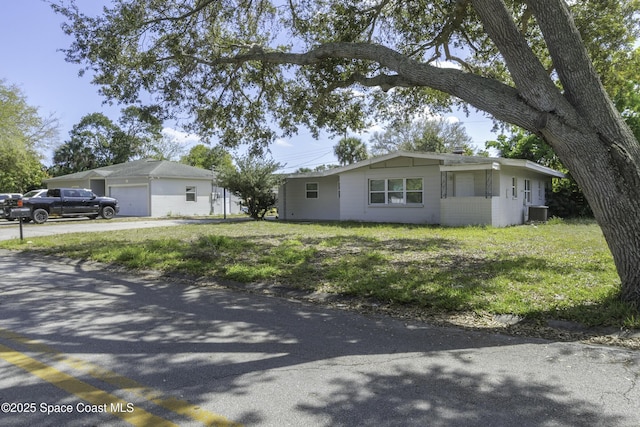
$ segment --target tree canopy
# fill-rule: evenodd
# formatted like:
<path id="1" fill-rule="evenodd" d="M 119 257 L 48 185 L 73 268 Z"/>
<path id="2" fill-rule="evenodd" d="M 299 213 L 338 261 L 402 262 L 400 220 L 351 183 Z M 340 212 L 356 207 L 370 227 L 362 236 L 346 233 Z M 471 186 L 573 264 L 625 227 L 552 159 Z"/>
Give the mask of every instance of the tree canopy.
<path id="1" fill-rule="evenodd" d="M 153 113 L 154 109 L 140 108 L 132 106 L 122 109 L 122 114 L 117 123 L 101 113 L 91 113 L 82 117 L 79 123 L 72 127 L 69 140 L 57 148 L 54 153 L 53 160 L 54 166 L 50 169 L 54 175 L 62 175 L 126 162 L 136 158 L 149 156 L 155 158 L 164 158 L 165 156 L 161 149 L 167 142 L 163 140 L 162 129 L 162 122 Z"/>
<path id="2" fill-rule="evenodd" d="M 41 150 L 53 143 L 58 134 L 58 127 L 57 120 L 52 117 L 42 117 L 39 113 L 37 108 L 29 105 L 25 96 L 17 87 L 0 80 L 0 192 L 18 192 L 23 193 L 42 185 L 42 180 L 47 176 L 41 161 Z"/>
<path id="3" fill-rule="evenodd" d="M 274 173 L 282 166 L 273 160 L 253 155 L 247 155 L 235 159 L 235 166 L 221 168 L 217 173 L 217 185 L 228 189 L 242 199 L 243 203 L 248 209 L 248 213 L 253 219 L 262 220 L 271 208 L 275 207 L 277 202 L 277 193 L 278 187 L 283 181 L 282 177 Z"/>
<path id="4" fill-rule="evenodd" d="M 197 144 L 190 149 L 189 153 L 180 159 L 181 163 L 187 164 L 192 166 L 210 170 L 219 170 L 226 168 L 233 167 L 231 155 L 222 147 L 220 146 L 209 147 L 203 144 Z"/>
<path id="5" fill-rule="evenodd" d="M 486 97 L 493 96 L 514 105 L 512 86 L 515 76 L 509 73 L 509 62 L 520 62 L 518 68 L 531 69 L 548 81 L 547 86 L 561 83 L 540 24 L 541 12 L 558 14 L 542 19 L 553 27 L 571 15 L 599 74 L 609 76 L 611 90 L 621 91 L 626 79 L 610 70 L 628 62 L 637 28 L 638 0 L 590 0 L 572 3 L 570 12 L 561 0 L 554 0 L 548 9 L 538 11 L 526 1 L 436 1 L 291 0 L 287 2 L 214 0 L 160 1 L 129 0 L 117 2 L 101 16 L 87 17 L 73 1 L 52 6 L 69 19 L 63 28 L 77 39 L 66 52 L 68 61 L 84 64 L 105 96 L 129 103 L 139 102 L 141 93 L 153 93 L 164 109 L 191 113 L 195 119 L 191 127 L 204 137 L 217 134 L 224 143 L 268 141 L 276 137 L 278 129 L 287 134 L 295 133 L 302 124 L 316 132 L 324 127 L 342 134 L 348 129 L 361 129 L 375 118 L 398 121 L 429 104 L 434 111 L 449 107 L 455 100 L 444 94 L 451 94 L 506 121 L 530 128 L 531 117 L 514 117 L 526 111 L 498 111 Z M 512 24 L 502 35 L 492 33 L 493 24 L 501 19 Z M 503 51 L 508 38 L 517 41 L 512 52 Z M 460 69 L 438 67 L 443 60 Z"/>
<path id="6" fill-rule="evenodd" d="M 398 124 L 382 132 L 375 132 L 371 138 L 371 150 L 374 155 L 386 154 L 397 150 L 410 151 L 435 152 L 443 153 L 460 150 L 469 155 L 474 154 L 474 150 L 471 144 L 471 140 L 464 127 L 460 122 L 450 122 L 445 119 L 423 119 Z"/>
<path id="7" fill-rule="evenodd" d="M 628 94 L 639 88 L 629 84 L 628 71 L 639 55 L 635 46 L 639 30 L 640 0 L 454 0 L 289 0 L 283 3 L 266 0 L 119 0 L 97 17 L 85 16 L 72 1 L 53 6 L 68 19 L 64 28 L 75 40 L 66 51 L 67 59 L 90 71 L 106 97 L 130 104 L 149 94 L 167 111 L 193 116 L 192 130 L 206 137 L 217 134 L 225 144 L 270 142 L 281 132 L 292 135 L 303 125 L 315 133 L 324 128 L 339 135 L 368 126 L 374 120 L 392 123 L 405 121 L 427 105 L 436 113 L 459 103 L 485 111 L 496 119 L 520 127 L 544 139 L 571 172 L 587 198 L 610 246 L 622 284 L 622 297 L 640 306 L 640 161 L 640 144 L 613 104 L 618 97 L 624 104 Z"/>
<path id="8" fill-rule="evenodd" d="M 369 156 L 366 145 L 364 143 L 360 138 L 354 137 L 345 137 L 340 139 L 333 149 L 340 165 L 347 165 L 367 159 Z"/>

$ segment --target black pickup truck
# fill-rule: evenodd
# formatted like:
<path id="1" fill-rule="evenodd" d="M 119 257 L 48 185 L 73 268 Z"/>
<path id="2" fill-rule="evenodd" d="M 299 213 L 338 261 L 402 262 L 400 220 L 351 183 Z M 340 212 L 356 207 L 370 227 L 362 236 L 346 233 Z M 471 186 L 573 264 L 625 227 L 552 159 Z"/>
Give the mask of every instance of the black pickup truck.
<path id="1" fill-rule="evenodd" d="M 87 189 L 65 188 L 58 189 L 49 189 L 46 194 L 39 197 L 27 198 L 19 199 L 23 208 L 30 208 L 30 217 L 25 218 L 39 224 L 46 222 L 49 216 L 61 216 L 65 217 L 80 216 L 86 216 L 93 219 L 99 216 L 105 219 L 111 219 L 118 213 L 119 209 L 118 203 L 116 199 L 108 197 L 98 197 L 92 191 Z M 5 201 L 4 212 L 5 218 L 12 218 L 11 209 L 19 206 L 18 199 L 10 199 Z"/>

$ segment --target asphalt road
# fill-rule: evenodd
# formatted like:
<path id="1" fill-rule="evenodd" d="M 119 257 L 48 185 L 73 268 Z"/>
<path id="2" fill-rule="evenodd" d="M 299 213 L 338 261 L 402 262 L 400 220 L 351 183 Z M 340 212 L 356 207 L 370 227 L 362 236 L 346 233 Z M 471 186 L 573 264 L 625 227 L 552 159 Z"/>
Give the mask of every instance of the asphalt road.
<path id="1" fill-rule="evenodd" d="M 104 269 L 102 265 L 0 251 L 0 426 L 100 426 L 227 425 L 232 422 L 255 426 L 640 426 L 640 353 L 623 349 L 502 336 L 373 317 L 276 298 L 211 287 L 171 283 L 154 277 L 143 278 Z"/>

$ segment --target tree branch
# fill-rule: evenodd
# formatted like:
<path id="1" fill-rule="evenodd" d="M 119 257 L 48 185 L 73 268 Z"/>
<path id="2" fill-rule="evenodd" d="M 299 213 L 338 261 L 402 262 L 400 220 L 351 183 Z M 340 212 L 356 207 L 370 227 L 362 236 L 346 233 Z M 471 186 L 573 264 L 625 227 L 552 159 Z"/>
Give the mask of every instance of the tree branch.
<path id="1" fill-rule="evenodd" d="M 367 77 L 359 73 L 354 73 L 348 78 L 328 86 L 327 90 L 332 91 L 336 89 L 349 87 L 355 84 L 359 84 L 366 87 L 380 87 L 385 92 L 397 87 L 412 87 L 413 84 L 398 75 L 392 75 L 382 74 L 372 77 Z"/>
<path id="2" fill-rule="evenodd" d="M 474 8 L 481 20 L 488 35 L 493 41 L 504 58 L 511 75 L 522 96 L 533 106 L 543 111 L 551 111 L 558 110 L 561 97 L 553 82 L 549 79 L 548 75 L 539 60 L 529 47 L 526 40 L 518 28 L 502 0 L 472 0 Z"/>
<path id="3" fill-rule="evenodd" d="M 613 104 L 606 95 L 606 92 L 594 68 L 566 3 L 561 0 L 548 0 L 543 2 L 533 1 L 526 1 L 532 11 L 542 31 L 556 70 L 565 91 L 565 95 L 569 101 L 573 105 L 596 126 L 618 120 L 618 114 Z"/>
<path id="4" fill-rule="evenodd" d="M 446 69 L 433 66 L 412 59 L 392 49 L 378 44 L 358 43 L 327 43 L 304 53 L 270 52 L 257 49 L 250 52 L 232 56 L 209 59 L 191 57 L 191 59 L 215 69 L 221 65 L 246 63 L 254 61 L 278 65 L 291 64 L 305 67 L 324 64 L 329 59 L 342 59 L 366 61 L 379 64 L 383 68 L 397 73 L 397 75 L 382 74 L 375 77 L 369 77 L 354 75 L 345 81 L 335 82 L 334 88 L 347 87 L 349 83 L 359 83 L 369 87 L 377 84 L 384 90 L 393 87 L 429 87 L 457 97 L 479 109 L 487 112 L 500 120 L 514 124 L 537 133 L 541 123 L 545 123 L 547 111 L 537 108 L 524 100 L 516 89 L 495 80 L 454 69 Z M 568 122 L 572 126 L 577 126 L 577 122 Z"/>
<path id="5" fill-rule="evenodd" d="M 166 16 L 158 18 L 143 22 L 140 28 L 144 28 L 150 25 L 165 21 L 170 21 L 175 22 L 183 20 L 197 14 L 204 9 L 209 5 L 220 0 L 200 0 L 196 2 L 195 7 L 187 12 L 181 15 L 173 17 L 171 16 Z"/>

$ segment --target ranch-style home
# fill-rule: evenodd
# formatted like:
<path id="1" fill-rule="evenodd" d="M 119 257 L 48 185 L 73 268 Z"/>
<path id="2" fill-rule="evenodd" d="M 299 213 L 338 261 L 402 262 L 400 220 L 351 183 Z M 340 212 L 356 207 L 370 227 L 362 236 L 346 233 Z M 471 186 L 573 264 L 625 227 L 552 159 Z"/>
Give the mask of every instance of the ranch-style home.
<path id="1" fill-rule="evenodd" d="M 289 174 L 279 189 L 279 219 L 284 220 L 326 220 L 434 224 L 449 226 L 488 225 L 499 227 L 521 224 L 529 220 L 546 218 L 545 189 L 550 188 L 553 178 L 563 178 L 563 173 L 526 160 L 433 153 L 395 152 L 346 166 L 318 172 Z"/>
<path id="2" fill-rule="evenodd" d="M 73 188 L 88 188 L 100 196 L 109 196 L 118 199 L 120 209 L 119 216 L 147 217 L 182 216 L 240 213 L 239 199 L 216 185 L 215 177 L 212 171 L 175 162 L 160 160 L 143 159 L 51 178 L 45 181 L 48 188 L 68 187 Z"/>

